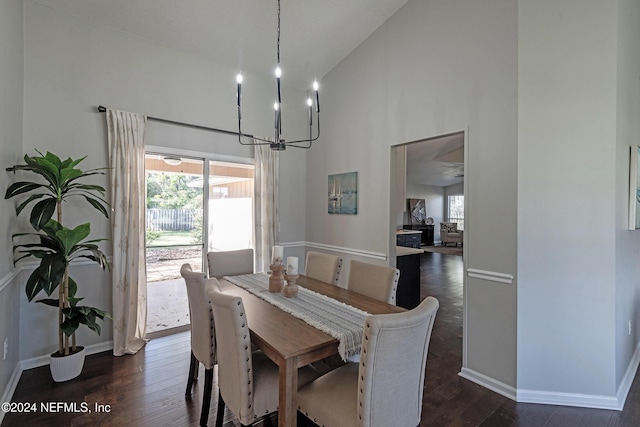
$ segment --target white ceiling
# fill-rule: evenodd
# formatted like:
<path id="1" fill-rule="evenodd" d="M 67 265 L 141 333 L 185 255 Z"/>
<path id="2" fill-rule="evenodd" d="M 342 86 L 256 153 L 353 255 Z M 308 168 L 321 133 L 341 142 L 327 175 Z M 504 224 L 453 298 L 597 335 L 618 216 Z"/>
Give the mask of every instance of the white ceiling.
<path id="1" fill-rule="evenodd" d="M 276 61 L 277 15 L 277 0 L 32 0 L 39 4 L 64 11 L 95 23 L 109 26 L 171 48 L 186 52 L 245 71 L 272 76 Z M 306 90 L 315 77 L 319 79 L 334 67 L 409 0 L 281 0 L 281 62 L 283 84 Z"/>
<path id="2" fill-rule="evenodd" d="M 460 133 L 439 138 L 421 141 L 407 145 L 407 183 L 443 187 L 463 182 L 464 166 L 464 134 Z"/>
<path id="3" fill-rule="evenodd" d="M 170 48 L 182 51 L 244 71 L 272 77 L 276 62 L 277 0 L 32 0 L 36 3 L 74 15 L 90 22 L 108 26 Z M 303 90 L 307 90 L 314 78 L 321 78 L 334 67 L 409 0 L 281 0 L 281 62 L 283 84 Z M 438 157 L 456 150 L 462 155 L 462 135 L 433 140 L 418 142 L 408 146 L 407 180 L 424 185 L 445 186 L 462 182 L 463 164 L 459 157 L 456 161 Z"/>

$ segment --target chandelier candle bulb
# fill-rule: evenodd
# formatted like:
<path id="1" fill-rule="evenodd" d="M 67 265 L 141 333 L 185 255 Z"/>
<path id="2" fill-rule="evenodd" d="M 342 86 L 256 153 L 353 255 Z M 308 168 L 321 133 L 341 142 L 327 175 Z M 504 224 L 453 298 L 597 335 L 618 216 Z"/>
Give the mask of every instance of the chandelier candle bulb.
<path id="1" fill-rule="evenodd" d="M 275 70 L 276 79 L 277 83 L 277 100 L 280 105 L 282 101 L 281 96 L 281 79 L 280 81 L 281 73 L 281 69 L 279 65 L 278 65 Z"/>
<path id="2" fill-rule="evenodd" d="M 238 74 L 236 78 L 237 82 L 237 106 L 240 107 L 241 105 L 241 86 L 243 81 L 243 77 L 242 74 Z"/>
<path id="3" fill-rule="evenodd" d="M 311 98 L 309 98 L 307 99 L 308 111 L 308 120 L 310 127 L 312 124 L 312 105 L 313 103 Z"/>
<path id="4" fill-rule="evenodd" d="M 319 101 L 319 85 L 316 79 L 313 83 L 313 88 L 315 92 L 316 98 L 316 112 L 318 113 L 320 112 Z"/>
<path id="5" fill-rule="evenodd" d="M 274 126 L 276 130 L 277 131 L 279 126 L 280 116 L 279 106 L 277 102 L 275 104 L 274 102 L 275 118 Z M 276 132 L 276 137 L 278 133 L 278 132 Z"/>

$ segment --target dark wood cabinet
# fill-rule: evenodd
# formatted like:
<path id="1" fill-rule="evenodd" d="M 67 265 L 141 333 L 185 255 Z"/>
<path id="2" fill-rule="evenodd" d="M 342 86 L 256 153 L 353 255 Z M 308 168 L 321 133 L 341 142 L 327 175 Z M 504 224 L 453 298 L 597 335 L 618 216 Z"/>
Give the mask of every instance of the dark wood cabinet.
<path id="1" fill-rule="evenodd" d="M 397 234 L 397 238 L 396 245 L 401 246 L 415 248 L 419 249 L 421 246 L 421 236 L 419 233 L 411 234 Z"/>
<path id="2" fill-rule="evenodd" d="M 396 257 L 396 266 L 400 271 L 400 275 L 398 285 L 396 292 L 396 305 L 404 308 L 411 309 L 415 308 L 420 302 L 420 253 L 398 256 Z"/>
<path id="3" fill-rule="evenodd" d="M 410 230 L 418 230 L 422 231 L 421 240 L 421 244 L 425 246 L 434 246 L 434 225 L 419 224 L 421 225 L 403 225 L 403 229 Z"/>

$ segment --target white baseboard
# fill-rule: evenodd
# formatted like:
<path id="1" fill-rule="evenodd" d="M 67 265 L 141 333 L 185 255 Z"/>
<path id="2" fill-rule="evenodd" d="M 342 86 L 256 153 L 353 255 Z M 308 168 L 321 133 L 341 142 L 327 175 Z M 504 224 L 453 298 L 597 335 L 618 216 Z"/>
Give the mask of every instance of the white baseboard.
<path id="1" fill-rule="evenodd" d="M 517 402 L 570 406 L 614 410 L 622 410 L 637 370 L 640 364 L 640 343 L 638 343 L 636 349 L 621 381 L 615 396 L 583 395 L 585 394 L 551 392 L 532 390 L 518 390 Z"/>
<path id="2" fill-rule="evenodd" d="M 462 368 L 458 375 L 492 391 L 515 401 L 516 400 L 517 392 L 515 388 L 509 385 L 496 380 L 483 374 L 467 368 Z"/>
<path id="3" fill-rule="evenodd" d="M 619 406 L 619 410 L 622 410 L 637 371 L 640 364 L 640 342 L 636 345 L 636 349 L 621 381 L 617 391 L 616 396 Z"/>
<path id="4" fill-rule="evenodd" d="M 589 395 L 574 393 L 564 393 L 543 391 L 518 389 L 517 397 L 517 401 L 521 403 L 530 403 L 554 405 L 578 407 L 614 410 L 622 410 L 616 397 L 612 396 L 607 396 Z"/>
<path id="5" fill-rule="evenodd" d="M 622 410 L 640 363 L 640 344 L 639 342 L 621 381 L 615 396 L 588 395 L 576 393 L 565 393 L 535 390 L 517 389 L 467 368 L 461 368 L 460 376 L 511 399 L 521 403 L 530 403 L 591 408 L 611 410 Z"/>
<path id="6" fill-rule="evenodd" d="M 14 393 L 18 383 L 21 376 L 22 370 L 19 362 L 15 368 L 3 393 L 1 399 L 0 397 L 0 402 L 4 403 L 5 402 L 10 402 Z M 0 410 L 0 424 L 2 424 L 3 419 L 5 415 L 4 411 Z"/>
<path id="7" fill-rule="evenodd" d="M 20 361 L 19 363 L 22 371 L 38 367 L 44 366 L 49 364 L 49 355 L 41 356 Z M 107 341 L 101 343 L 85 346 L 85 354 L 90 355 L 106 351 L 113 350 L 113 341 Z"/>

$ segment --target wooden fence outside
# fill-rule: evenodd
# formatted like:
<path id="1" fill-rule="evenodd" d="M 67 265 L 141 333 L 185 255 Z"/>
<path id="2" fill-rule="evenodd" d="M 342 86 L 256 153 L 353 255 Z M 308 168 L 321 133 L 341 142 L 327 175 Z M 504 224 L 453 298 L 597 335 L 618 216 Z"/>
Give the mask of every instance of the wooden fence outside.
<path id="1" fill-rule="evenodd" d="M 201 220 L 203 213 L 203 209 L 162 209 L 152 208 L 146 210 L 146 228 L 148 229 L 168 231 L 189 231 L 199 226 L 198 221 Z"/>

